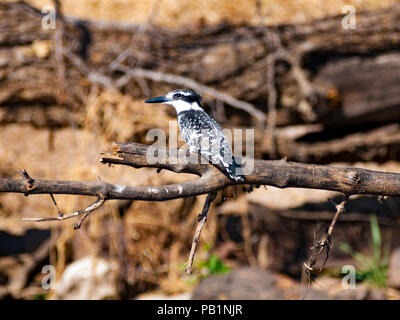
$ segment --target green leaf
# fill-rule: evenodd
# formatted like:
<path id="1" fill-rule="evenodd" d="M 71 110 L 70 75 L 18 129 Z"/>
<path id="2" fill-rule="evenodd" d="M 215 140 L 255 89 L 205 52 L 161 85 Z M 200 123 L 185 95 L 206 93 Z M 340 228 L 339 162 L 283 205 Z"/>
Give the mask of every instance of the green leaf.
<path id="1" fill-rule="evenodd" d="M 381 235 L 379 226 L 378 221 L 376 215 L 370 215 L 370 224 L 372 239 L 372 244 L 373 252 L 375 259 L 376 262 L 379 262 L 381 259 L 381 250 L 382 246 L 381 241 Z"/>
<path id="2" fill-rule="evenodd" d="M 388 265 L 390 250 L 390 236 L 385 242 L 382 249 L 382 238 L 378 221 L 376 215 L 370 215 L 371 240 L 370 247 L 371 250 L 370 255 L 365 255 L 357 251 L 356 251 L 347 244 L 342 242 L 338 244 L 338 248 L 350 255 L 361 264 L 362 269 L 356 271 L 356 279 L 360 281 L 367 281 L 378 287 L 386 287 Z"/>

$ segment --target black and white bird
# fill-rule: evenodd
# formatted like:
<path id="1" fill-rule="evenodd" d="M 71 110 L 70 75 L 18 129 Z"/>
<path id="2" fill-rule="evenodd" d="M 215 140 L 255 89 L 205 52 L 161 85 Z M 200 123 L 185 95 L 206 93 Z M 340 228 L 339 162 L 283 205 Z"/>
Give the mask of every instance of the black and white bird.
<path id="1" fill-rule="evenodd" d="M 148 103 L 161 103 L 170 105 L 174 107 L 177 113 L 177 118 L 182 137 L 188 145 L 190 153 L 197 153 L 214 165 L 232 180 L 239 181 L 244 181 L 244 177 L 237 174 L 238 165 L 235 161 L 229 143 L 224 134 L 220 125 L 204 111 L 201 105 L 201 96 L 193 90 L 185 89 L 181 89 L 168 92 L 166 95 L 148 99 L 143 102 Z"/>

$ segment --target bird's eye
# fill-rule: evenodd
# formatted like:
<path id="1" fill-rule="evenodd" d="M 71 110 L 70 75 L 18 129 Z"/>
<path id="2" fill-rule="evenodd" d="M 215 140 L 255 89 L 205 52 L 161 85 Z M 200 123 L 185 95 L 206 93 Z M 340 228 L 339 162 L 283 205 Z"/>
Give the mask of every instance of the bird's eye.
<path id="1" fill-rule="evenodd" d="M 178 93 L 174 94 L 174 99 L 181 98 L 183 95 L 181 93 Z"/>

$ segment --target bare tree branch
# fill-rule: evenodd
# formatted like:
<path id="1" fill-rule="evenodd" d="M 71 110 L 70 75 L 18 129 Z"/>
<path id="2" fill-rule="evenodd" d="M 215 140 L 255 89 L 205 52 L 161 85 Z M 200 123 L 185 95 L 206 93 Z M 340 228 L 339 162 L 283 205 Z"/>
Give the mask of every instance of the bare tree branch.
<path id="1" fill-rule="evenodd" d="M 201 214 L 199 215 L 198 220 L 198 225 L 195 233 L 193 239 L 190 253 L 186 268 L 186 273 L 191 274 L 192 272 L 192 267 L 194 258 L 200 239 L 201 232 L 207 220 L 208 211 L 210 206 L 212 202 L 216 197 L 217 193 L 213 192 L 208 194 Z"/>
<path id="2" fill-rule="evenodd" d="M 107 200 L 120 199 L 155 201 L 164 201 L 173 199 L 190 197 L 202 194 L 208 194 L 193 240 L 187 265 L 186 272 L 191 274 L 193 261 L 202 229 L 206 221 L 210 204 L 215 199 L 217 192 L 231 185 L 243 184 L 248 185 L 269 185 L 281 188 L 294 187 L 331 190 L 341 192 L 345 195 L 344 201 L 336 206 L 337 212 L 326 235 L 323 239 L 316 242 L 314 253 L 306 266 L 311 273 L 314 263 L 324 248 L 327 248 L 327 258 L 335 224 L 339 216 L 344 210 L 344 205 L 351 194 L 370 194 L 382 196 L 400 196 L 400 174 L 381 172 L 356 168 L 327 166 L 297 163 L 280 160 L 269 161 L 261 160 L 254 160 L 254 170 L 247 175 L 244 182 L 232 181 L 211 164 L 201 164 L 198 157 L 185 158 L 181 155 L 191 156 L 186 150 L 166 149 L 161 148 L 155 149 L 150 146 L 134 143 L 128 144 L 114 143 L 109 151 L 102 154 L 100 161 L 105 164 L 115 164 L 131 166 L 135 168 L 150 167 L 160 170 L 164 169 L 179 173 L 190 173 L 200 176 L 196 179 L 181 183 L 161 186 L 126 186 L 108 183 L 103 181 L 65 181 L 32 179 L 25 170 L 21 171 L 22 179 L 0 179 L 0 192 L 22 193 L 27 196 L 31 194 L 50 194 L 52 200 L 58 211 L 57 217 L 28 218 L 23 220 L 36 221 L 60 221 L 84 215 L 79 222 L 74 225 L 74 229 L 78 229 L 89 214 L 103 205 Z M 58 207 L 52 194 L 66 194 L 96 196 L 97 200 L 85 209 L 64 215 Z M 150 151 L 157 157 L 158 163 L 149 163 L 148 158 Z M 242 158 L 239 163 L 251 164 L 251 159 Z"/>
<path id="3" fill-rule="evenodd" d="M 275 66 L 276 58 L 274 54 L 270 54 L 267 58 L 267 67 L 268 65 L 267 73 L 268 95 L 268 100 L 267 104 L 268 108 L 268 115 L 267 128 L 268 138 L 270 142 L 270 159 L 276 159 L 276 139 L 275 135 L 276 121 L 277 114 L 276 109 L 277 95 L 277 91 L 275 87 Z"/>
<path id="4" fill-rule="evenodd" d="M 105 202 L 105 200 L 103 196 L 99 195 L 99 196 L 98 200 L 86 208 L 82 210 L 80 210 L 70 214 L 63 214 L 59 215 L 56 217 L 34 218 L 25 218 L 22 220 L 27 221 L 41 222 L 44 221 L 60 221 L 76 217 L 80 215 L 84 214 L 84 216 L 76 226 L 75 224 L 75 229 L 78 229 L 81 225 L 84 219 L 93 211 L 97 209 L 102 206 Z"/>
<path id="5" fill-rule="evenodd" d="M 202 94 L 207 95 L 216 99 L 224 102 L 231 106 L 245 111 L 256 119 L 261 123 L 265 122 L 266 117 L 263 112 L 257 109 L 251 104 L 247 102 L 239 100 L 226 93 L 200 83 L 190 78 L 183 76 L 154 71 L 136 67 L 137 68 L 130 68 L 122 65 L 118 65 L 114 68 L 119 71 L 125 72 L 125 76 L 121 77 L 117 82 L 117 87 L 123 87 L 132 77 L 139 77 L 148 79 L 159 82 L 169 83 L 186 87 L 197 91 Z"/>
<path id="6" fill-rule="evenodd" d="M 313 267 L 317 261 L 318 257 L 320 256 L 324 249 L 326 249 L 326 255 L 324 261 L 320 267 L 319 272 L 321 272 L 327 261 L 329 257 L 329 253 L 332 246 L 331 242 L 335 225 L 340 215 L 345 212 L 345 206 L 349 199 L 349 195 L 345 194 L 344 198 L 341 203 L 337 204 L 330 200 L 335 206 L 336 212 L 327 231 L 323 236 L 318 239 L 316 235 L 318 228 L 315 231 L 315 237 L 313 246 L 311 248 L 311 254 L 309 258 L 307 263 L 304 263 L 304 270 L 307 277 L 307 288 L 312 280 L 312 272 L 314 271 Z M 305 293 L 304 298 L 306 297 L 307 291 L 306 289 Z"/>
<path id="7" fill-rule="evenodd" d="M 112 148 L 109 152 L 102 155 L 100 162 L 107 164 L 116 164 L 132 166 L 136 168 L 149 167 L 168 170 L 179 173 L 191 173 L 201 176 L 197 179 L 181 183 L 162 186 L 125 186 L 108 183 L 104 181 L 81 181 L 47 180 L 32 179 L 29 183 L 26 179 L 0 179 L 0 192 L 8 192 L 28 194 L 69 194 L 95 196 L 102 194 L 106 200 L 117 199 L 160 201 L 189 197 L 214 192 L 236 184 L 261 185 L 269 185 L 281 188 L 291 187 L 329 190 L 343 193 L 347 195 L 358 194 L 366 194 L 388 196 L 400 196 L 400 174 L 375 171 L 357 168 L 328 166 L 288 162 L 281 160 L 268 161 L 264 160 L 254 160 L 254 169 L 251 174 L 247 175 L 245 182 L 232 181 L 210 164 L 201 164 L 185 163 L 175 155 L 182 151 L 158 148 L 159 163 L 149 164 L 146 156 L 149 146 L 134 143 L 130 144 L 114 143 Z M 251 159 L 242 158 L 242 163 L 250 163 Z"/>
<path id="8" fill-rule="evenodd" d="M 319 239 L 315 239 L 315 242 L 312 248 L 312 253 L 309 259 L 307 264 L 305 264 L 306 272 L 310 278 L 311 277 L 311 273 L 316 262 L 321 253 L 326 249 L 326 256 L 324 261 L 320 269 L 320 272 L 326 263 L 329 256 L 329 252 L 331 247 L 332 247 L 331 243 L 334 227 L 339 217 L 345 210 L 345 206 L 348 201 L 349 197 L 350 196 L 346 195 L 343 200 L 340 204 L 334 204 L 336 208 L 336 212 L 334 217 L 332 220 L 327 232 L 323 237 Z"/>

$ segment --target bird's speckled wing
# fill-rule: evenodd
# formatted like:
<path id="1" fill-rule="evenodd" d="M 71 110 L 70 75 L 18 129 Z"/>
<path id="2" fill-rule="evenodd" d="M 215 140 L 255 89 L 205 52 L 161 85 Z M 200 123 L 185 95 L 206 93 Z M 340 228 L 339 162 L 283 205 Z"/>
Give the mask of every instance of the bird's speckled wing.
<path id="1" fill-rule="evenodd" d="M 228 167 L 232 162 L 232 152 L 229 144 L 223 133 L 222 129 L 219 124 L 206 113 L 203 111 L 191 110 L 189 111 L 183 112 L 178 115 L 178 121 L 181 131 L 182 136 L 189 146 L 189 150 L 193 153 L 200 153 L 205 158 L 214 164 L 223 166 L 224 167 Z"/>

